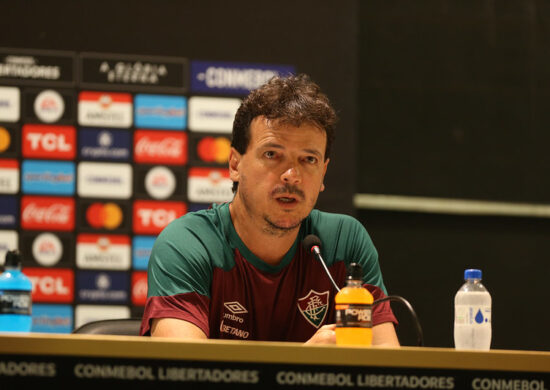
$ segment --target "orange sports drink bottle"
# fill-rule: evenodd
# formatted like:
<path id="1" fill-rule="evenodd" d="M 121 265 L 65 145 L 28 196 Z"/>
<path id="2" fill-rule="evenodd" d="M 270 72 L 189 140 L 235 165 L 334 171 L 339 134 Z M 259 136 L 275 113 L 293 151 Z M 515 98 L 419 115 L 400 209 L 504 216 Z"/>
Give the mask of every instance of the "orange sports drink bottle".
<path id="1" fill-rule="evenodd" d="M 373 297 L 369 291 L 362 286 L 362 268 L 360 264 L 355 263 L 351 263 L 348 269 L 346 286 L 339 291 L 335 297 L 336 321 L 336 327 L 335 332 L 337 345 L 355 345 L 372 346 L 372 311 Z"/>

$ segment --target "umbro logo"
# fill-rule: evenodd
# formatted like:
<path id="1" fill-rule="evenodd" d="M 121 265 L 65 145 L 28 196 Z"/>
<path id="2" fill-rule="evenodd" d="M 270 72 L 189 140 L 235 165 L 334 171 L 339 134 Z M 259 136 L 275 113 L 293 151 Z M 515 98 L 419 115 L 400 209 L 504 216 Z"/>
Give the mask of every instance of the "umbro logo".
<path id="1" fill-rule="evenodd" d="M 226 308 L 234 314 L 239 314 L 248 313 L 248 312 L 244 307 L 243 305 L 236 301 L 232 301 L 234 302 L 225 302 L 224 305 Z"/>

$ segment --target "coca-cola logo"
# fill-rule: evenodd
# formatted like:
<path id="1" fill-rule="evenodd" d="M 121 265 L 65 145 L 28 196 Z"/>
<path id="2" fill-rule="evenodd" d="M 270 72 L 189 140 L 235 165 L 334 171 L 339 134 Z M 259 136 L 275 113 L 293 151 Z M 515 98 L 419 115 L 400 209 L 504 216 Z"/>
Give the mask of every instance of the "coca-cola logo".
<path id="1" fill-rule="evenodd" d="M 182 154 L 183 146 L 183 140 L 174 138 L 172 137 L 168 138 L 164 138 L 160 140 L 155 140 L 148 137 L 143 137 L 136 143 L 135 153 L 139 155 L 146 155 L 150 157 L 163 156 L 163 155 L 172 157 L 177 158 Z"/>
<path id="2" fill-rule="evenodd" d="M 184 165 L 187 160 L 187 139 L 185 133 L 176 133 L 172 131 L 167 132 L 159 131 L 150 131 L 138 130 L 135 132 L 134 145 L 134 158 L 136 162 L 145 163 Z"/>
<path id="3" fill-rule="evenodd" d="M 24 196 L 21 201 L 21 221 L 22 227 L 26 229 L 43 230 L 56 230 L 69 231 L 74 229 L 74 198 L 42 197 Z"/>

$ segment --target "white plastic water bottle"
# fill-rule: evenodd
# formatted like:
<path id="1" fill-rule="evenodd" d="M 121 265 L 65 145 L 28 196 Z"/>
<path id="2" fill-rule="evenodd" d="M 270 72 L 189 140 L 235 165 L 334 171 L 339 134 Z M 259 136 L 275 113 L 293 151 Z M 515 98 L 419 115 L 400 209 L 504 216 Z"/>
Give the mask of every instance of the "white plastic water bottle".
<path id="1" fill-rule="evenodd" d="M 492 302 L 490 294 L 481 282 L 482 276 L 481 270 L 475 269 L 467 269 L 464 273 L 465 282 L 455 295 L 454 343 L 456 349 L 466 349 L 489 350 L 490 348 L 492 331 L 491 326 L 491 308 Z"/>

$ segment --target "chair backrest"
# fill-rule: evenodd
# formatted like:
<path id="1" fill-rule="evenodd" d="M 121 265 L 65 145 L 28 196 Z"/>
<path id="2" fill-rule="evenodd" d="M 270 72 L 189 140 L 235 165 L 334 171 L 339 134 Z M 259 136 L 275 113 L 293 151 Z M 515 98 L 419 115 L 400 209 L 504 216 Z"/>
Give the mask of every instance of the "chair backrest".
<path id="1" fill-rule="evenodd" d="M 141 318 L 122 318 L 120 319 L 108 319 L 95 321 L 87 323 L 73 330 L 72 333 L 79 334 L 92 334 L 115 335 L 134 335 L 138 337 L 141 323 Z"/>

